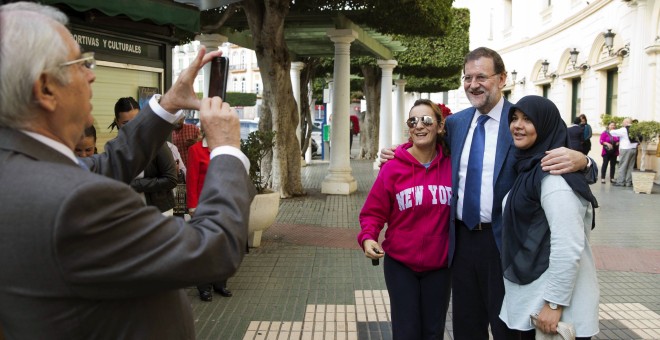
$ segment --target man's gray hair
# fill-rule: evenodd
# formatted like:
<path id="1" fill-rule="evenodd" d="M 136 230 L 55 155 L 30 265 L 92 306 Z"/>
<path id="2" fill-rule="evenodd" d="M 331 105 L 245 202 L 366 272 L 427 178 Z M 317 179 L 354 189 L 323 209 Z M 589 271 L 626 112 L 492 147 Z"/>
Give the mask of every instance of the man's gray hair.
<path id="1" fill-rule="evenodd" d="M 36 115 L 35 107 L 36 103 L 33 91 L 33 86 L 40 76 L 45 73 L 52 75 L 63 84 L 68 84 L 68 73 L 59 65 L 67 60 L 69 51 L 58 30 L 59 25 L 68 25 L 68 19 L 65 14 L 53 7 L 30 2 L 17 2 L 0 6 L 0 126 L 15 128 L 26 128 Z"/>

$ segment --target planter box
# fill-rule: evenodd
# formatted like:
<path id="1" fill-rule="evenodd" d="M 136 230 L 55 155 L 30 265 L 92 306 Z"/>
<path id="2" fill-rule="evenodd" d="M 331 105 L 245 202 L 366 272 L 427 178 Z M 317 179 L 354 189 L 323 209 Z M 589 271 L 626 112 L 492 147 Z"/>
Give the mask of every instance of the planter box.
<path id="1" fill-rule="evenodd" d="M 644 193 L 651 194 L 653 186 L 653 181 L 657 172 L 651 171 L 633 171 L 632 173 L 633 189 L 635 193 Z"/>
<path id="2" fill-rule="evenodd" d="M 273 193 L 259 194 L 255 196 L 250 206 L 250 214 L 248 228 L 249 235 L 248 238 L 248 247 L 259 247 L 260 245 L 262 233 L 264 231 L 273 224 L 278 214 L 280 197 L 279 192 L 271 192 Z"/>

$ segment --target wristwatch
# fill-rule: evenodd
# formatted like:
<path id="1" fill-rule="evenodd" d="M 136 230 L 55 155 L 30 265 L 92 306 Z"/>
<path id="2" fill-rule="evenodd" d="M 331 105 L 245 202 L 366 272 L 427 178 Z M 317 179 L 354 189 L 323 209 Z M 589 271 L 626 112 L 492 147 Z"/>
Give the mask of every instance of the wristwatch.
<path id="1" fill-rule="evenodd" d="M 548 302 L 547 303 L 550 309 L 555 310 L 559 309 L 558 308 L 558 305 L 556 303 Z"/>

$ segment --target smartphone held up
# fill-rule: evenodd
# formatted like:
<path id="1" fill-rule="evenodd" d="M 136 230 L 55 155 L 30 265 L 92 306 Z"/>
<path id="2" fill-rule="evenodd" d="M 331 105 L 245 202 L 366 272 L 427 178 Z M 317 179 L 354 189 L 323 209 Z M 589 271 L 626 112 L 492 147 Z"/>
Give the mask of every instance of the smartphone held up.
<path id="1" fill-rule="evenodd" d="M 209 82 L 209 88 L 208 97 L 212 97 L 217 96 L 224 100 L 226 99 L 226 92 L 228 75 L 229 63 L 227 57 L 217 57 L 212 59 L 211 64 L 211 70 Z"/>

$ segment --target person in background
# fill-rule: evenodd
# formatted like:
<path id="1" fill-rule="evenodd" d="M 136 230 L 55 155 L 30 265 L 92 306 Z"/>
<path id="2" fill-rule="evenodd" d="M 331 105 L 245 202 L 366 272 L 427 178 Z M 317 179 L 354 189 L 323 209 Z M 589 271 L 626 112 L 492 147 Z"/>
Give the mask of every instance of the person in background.
<path id="1" fill-rule="evenodd" d="M 584 128 L 581 124 L 580 126 L 581 120 L 580 116 L 573 119 L 573 124 L 567 129 L 568 139 L 568 148 L 578 151 L 583 152 L 584 148 L 583 149 L 584 135 Z"/>
<path id="2" fill-rule="evenodd" d="M 632 124 L 632 118 L 625 118 L 622 123 L 622 128 L 611 130 L 609 131 L 612 136 L 619 138 L 619 170 L 615 182 L 611 185 L 618 186 L 632 186 L 632 173 L 635 162 L 637 150 L 637 141 L 629 135 L 629 129 Z"/>
<path id="3" fill-rule="evenodd" d="M 176 166 L 176 170 L 178 179 L 178 183 L 185 183 L 185 180 L 187 168 L 186 168 L 181 155 L 177 147 L 172 143 L 168 141 L 167 140 L 167 145 L 170 150 L 175 161 Z"/>
<path id="4" fill-rule="evenodd" d="M 357 116 L 355 115 L 350 115 L 350 134 L 349 149 L 349 153 L 352 148 L 352 144 L 353 142 L 354 136 L 359 134 L 360 130 L 359 120 Z"/>
<path id="5" fill-rule="evenodd" d="M 598 333 L 599 288 L 594 260 L 588 237 L 595 224 L 594 210 L 599 206 L 583 174 L 571 173 L 560 175 L 551 175 L 541 169 L 540 163 L 547 150 L 567 145 L 567 129 L 556 106 L 548 99 L 538 96 L 525 96 L 510 108 L 508 115 L 511 136 L 517 149 L 515 153 L 517 177 L 504 201 L 503 210 L 502 258 L 505 292 L 500 318 L 511 328 L 518 332 L 516 339 L 535 340 L 535 329 L 530 323 L 530 314 L 538 314 L 537 328 L 547 334 L 556 334 L 558 321 L 573 324 L 578 339 L 589 339 Z"/>
<path id="6" fill-rule="evenodd" d="M 610 131 L 611 135 L 619 138 L 619 173 L 616 177 L 616 181 L 611 185 L 618 187 L 632 186 L 632 172 L 635 165 L 635 160 L 637 157 L 637 144 L 636 139 L 630 137 L 629 131 L 632 124 L 632 118 L 625 118 L 621 124 L 622 127 Z"/>
<path id="7" fill-rule="evenodd" d="M 610 171 L 609 177 L 611 184 L 615 182 L 614 178 L 617 158 L 619 154 L 619 137 L 614 136 L 609 132 L 617 127 L 615 122 L 610 122 L 606 128 L 601 134 L 600 139 L 600 143 L 603 147 L 601 153 L 603 160 L 601 172 L 601 183 L 605 183 L 605 179 L 608 167 L 609 165 Z"/>
<path id="8" fill-rule="evenodd" d="M 83 136 L 80 140 L 75 146 L 74 151 L 77 157 L 89 157 L 97 153 L 96 143 L 97 139 L 96 130 L 93 125 L 84 130 Z"/>
<path id="9" fill-rule="evenodd" d="M 581 113 L 579 117 L 580 119 L 580 124 L 583 128 L 583 137 L 582 148 L 583 148 L 582 152 L 587 156 L 591 148 L 592 129 L 590 125 L 588 124 L 586 115 L 582 114 Z"/>
<path id="10" fill-rule="evenodd" d="M 156 206 L 164 215 L 172 216 L 175 203 L 173 191 L 177 184 L 177 176 L 176 165 L 171 152 L 165 143 L 158 150 L 154 158 L 147 166 L 142 173 L 135 178 L 130 184 L 133 189 L 144 196 L 146 205 Z M 114 127 L 120 129 L 134 119 L 139 112 L 139 106 L 136 100 L 131 97 L 125 97 L 119 99 L 116 103 L 114 109 L 115 115 L 115 119 L 109 127 L 112 131 Z"/>
<path id="11" fill-rule="evenodd" d="M 449 264 L 452 271 L 452 310 L 453 333 L 456 339 L 488 339 L 489 328 L 495 340 L 509 339 L 512 333 L 499 317 L 504 292 L 500 256 L 502 222 L 501 218 L 502 200 L 516 178 L 513 154 L 515 150 L 506 117 L 511 103 L 503 97 L 502 91 L 506 84 L 507 73 L 501 56 L 494 50 L 484 47 L 479 47 L 469 52 L 464 59 L 463 87 L 472 107 L 451 115 L 446 119 L 447 140 L 451 149 L 452 161 L 452 190 L 450 223 Z M 555 174 L 583 171 L 592 183 L 597 179 L 597 170 L 592 160 L 580 152 L 562 147 L 549 151 L 541 163 L 543 170 Z M 382 162 L 392 157 L 392 151 L 386 148 L 381 150 Z M 479 131 L 476 139 L 474 131 Z M 476 145 L 473 153 L 472 143 Z"/>
<path id="12" fill-rule="evenodd" d="M 188 212 L 191 217 L 194 217 L 200 199 L 206 176 L 210 160 L 210 152 L 205 135 L 202 130 L 202 140 L 192 145 L 189 150 L 188 167 L 186 179 L 186 198 L 188 206 Z M 227 287 L 227 280 L 201 284 L 197 286 L 200 300 L 206 302 L 211 302 L 213 297 L 212 290 L 223 296 L 228 298 L 234 295 Z"/>
<path id="13" fill-rule="evenodd" d="M 95 59 L 93 54 L 82 51 L 67 27 L 67 17 L 56 8 L 32 2 L 13 2 L 0 6 L 0 158 L 0 187 L 3 193 L 0 197 L 0 269 L 0 324 L 6 339 L 195 339 L 195 323 L 189 299 L 184 288 L 199 282 L 225 279 L 235 273 L 244 256 L 250 205 L 256 191 L 249 178 L 249 159 L 240 151 L 239 122 L 236 112 L 219 97 L 198 99 L 192 87 L 201 68 L 223 52 L 208 52 L 204 46 L 163 96 L 154 96 L 133 121 L 122 128 L 117 137 L 104 145 L 104 152 L 84 158 L 77 158 L 73 151 L 85 128 L 93 124 L 92 105 Z M 145 206 L 138 194 L 127 185 L 150 161 L 171 133 L 175 121 L 181 117 L 180 109 L 199 109 L 212 153 L 204 191 L 194 220 L 187 223 L 181 218 L 166 217 L 152 207 Z"/>
<path id="14" fill-rule="evenodd" d="M 393 339 L 443 339 L 445 320 L 449 302 L 451 282 L 447 259 L 449 239 L 449 223 L 451 188 L 451 161 L 444 137 L 444 122 L 439 106 L 427 99 L 420 99 L 415 102 L 406 121 L 409 129 L 409 142 L 396 148 L 394 159 L 383 166 L 367 197 L 359 216 L 361 231 L 356 239 L 367 257 L 376 260 L 384 256 L 384 274 L 390 300 Z M 377 243 L 384 224 L 388 226 L 382 246 Z"/>
<path id="15" fill-rule="evenodd" d="M 174 131 L 172 133 L 172 143 L 176 146 L 180 153 L 183 161 L 183 165 L 187 167 L 188 157 L 188 151 L 191 146 L 200 140 L 200 129 L 196 125 L 192 124 L 186 124 L 184 119 L 182 119 L 176 123 Z"/>

